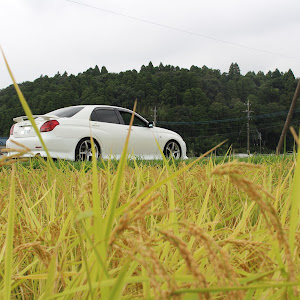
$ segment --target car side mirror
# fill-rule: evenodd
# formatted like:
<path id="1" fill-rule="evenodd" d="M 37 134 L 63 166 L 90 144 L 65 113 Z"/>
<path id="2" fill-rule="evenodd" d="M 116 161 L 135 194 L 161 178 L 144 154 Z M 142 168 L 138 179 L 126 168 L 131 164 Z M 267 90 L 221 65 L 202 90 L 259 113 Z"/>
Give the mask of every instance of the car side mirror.
<path id="1" fill-rule="evenodd" d="M 149 128 L 153 128 L 154 127 L 153 122 L 149 122 L 148 125 Z"/>

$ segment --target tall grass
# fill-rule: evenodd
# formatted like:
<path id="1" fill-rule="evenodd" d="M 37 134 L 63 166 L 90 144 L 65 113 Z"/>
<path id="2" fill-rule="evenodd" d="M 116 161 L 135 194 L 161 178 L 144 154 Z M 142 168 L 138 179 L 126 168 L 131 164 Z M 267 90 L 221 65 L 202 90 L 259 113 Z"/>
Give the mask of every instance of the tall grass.
<path id="1" fill-rule="evenodd" d="M 202 159 L 177 164 L 164 160 L 161 165 L 142 164 L 133 160 L 133 166 L 128 166 L 126 151 L 128 136 L 121 159 L 116 168 L 111 161 L 103 161 L 100 169 L 94 157 L 91 168 L 85 163 L 75 166 L 71 163 L 60 161 L 57 166 L 50 159 L 46 162 L 38 159 L 39 167 L 32 159 L 25 165 L 19 161 L 2 158 L 0 162 L 0 231 L 0 291 L 3 299 L 181 299 L 298 299 L 299 271 L 299 168 L 293 159 L 274 160 L 257 165 L 229 160 L 218 164 L 211 158 L 204 164 L 196 164 Z M 30 121 L 34 123 L 30 110 L 25 109 Z M 24 109 L 27 107 L 25 98 L 20 96 Z"/>

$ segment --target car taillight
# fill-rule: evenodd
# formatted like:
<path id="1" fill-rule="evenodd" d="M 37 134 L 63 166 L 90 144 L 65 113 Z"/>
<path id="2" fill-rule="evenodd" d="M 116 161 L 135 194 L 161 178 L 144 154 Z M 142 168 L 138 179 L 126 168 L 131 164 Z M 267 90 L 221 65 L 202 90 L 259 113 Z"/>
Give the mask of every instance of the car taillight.
<path id="1" fill-rule="evenodd" d="M 59 122 L 56 120 L 51 120 L 46 122 L 41 126 L 40 131 L 41 132 L 47 132 L 52 131 L 58 124 L 59 126 Z"/>
<path id="2" fill-rule="evenodd" d="M 13 124 L 10 130 L 10 135 L 13 135 L 14 128 L 15 124 Z"/>

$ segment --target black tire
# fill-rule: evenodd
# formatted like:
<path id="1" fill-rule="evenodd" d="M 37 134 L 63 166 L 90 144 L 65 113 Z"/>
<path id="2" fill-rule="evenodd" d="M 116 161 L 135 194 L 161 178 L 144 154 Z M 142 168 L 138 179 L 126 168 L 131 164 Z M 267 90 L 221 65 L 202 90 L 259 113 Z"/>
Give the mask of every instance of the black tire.
<path id="1" fill-rule="evenodd" d="M 92 151 L 91 142 L 90 138 L 86 137 L 86 138 L 81 139 L 78 143 L 75 150 L 75 159 L 81 161 L 91 161 L 92 159 Z M 96 155 L 96 159 L 98 159 L 99 158 L 101 154 L 99 145 L 95 139 L 94 140 L 95 149 Z"/>
<path id="2" fill-rule="evenodd" d="M 164 154 L 166 158 L 170 158 L 173 157 L 175 159 L 180 159 L 182 154 L 181 148 L 179 144 L 179 143 L 174 140 L 171 140 L 167 142 L 164 148 Z"/>

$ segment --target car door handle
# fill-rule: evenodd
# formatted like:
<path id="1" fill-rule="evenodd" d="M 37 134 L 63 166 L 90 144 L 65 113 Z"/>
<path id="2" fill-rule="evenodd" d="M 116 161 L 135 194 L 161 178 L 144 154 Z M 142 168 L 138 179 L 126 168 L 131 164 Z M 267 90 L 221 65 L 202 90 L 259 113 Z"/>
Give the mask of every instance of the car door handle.
<path id="1" fill-rule="evenodd" d="M 92 127 L 100 127 L 100 124 L 92 124 Z"/>
<path id="2" fill-rule="evenodd" d="M 128 129 L 127 127 L 127 131 L 129 131 L 129 127 Z M 132 128 L 130 131 L 132 132 L 133 130 Z"/>

